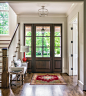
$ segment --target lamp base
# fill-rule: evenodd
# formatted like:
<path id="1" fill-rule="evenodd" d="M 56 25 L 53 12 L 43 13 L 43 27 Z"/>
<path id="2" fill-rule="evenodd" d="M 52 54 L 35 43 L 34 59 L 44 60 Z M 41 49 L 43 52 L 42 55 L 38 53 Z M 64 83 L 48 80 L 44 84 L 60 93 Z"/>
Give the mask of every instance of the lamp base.
<path id="1" fill-rule="evenodd" d="M 22 60 L 24 61 L 22 62 L 26 62 L 27 58 L 24 57 Z"/>

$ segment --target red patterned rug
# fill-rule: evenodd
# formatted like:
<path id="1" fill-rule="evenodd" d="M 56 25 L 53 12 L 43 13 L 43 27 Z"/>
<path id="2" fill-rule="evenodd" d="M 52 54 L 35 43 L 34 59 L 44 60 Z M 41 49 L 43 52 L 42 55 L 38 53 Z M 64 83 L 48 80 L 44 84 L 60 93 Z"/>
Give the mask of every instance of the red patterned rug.
<path id="1" fill-rule="evenodd" d="M 61 75 L 60 74 L 52 73 L 37 73 L 33 75 L 32 79 L 30 84 L 33 85 L 65 85 L 66 84 L 63 79 Z"/>

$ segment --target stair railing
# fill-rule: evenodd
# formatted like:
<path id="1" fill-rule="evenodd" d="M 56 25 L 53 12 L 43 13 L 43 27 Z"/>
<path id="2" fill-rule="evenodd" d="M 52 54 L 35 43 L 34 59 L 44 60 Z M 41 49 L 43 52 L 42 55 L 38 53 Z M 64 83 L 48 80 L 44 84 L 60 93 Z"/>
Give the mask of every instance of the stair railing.
<path id="1" fill-rule="evenodd" d="M 15 58 L 13 57 L 15 52 L 16 51 L 17 51 L 18 46 L 17 46 L 19 43 L 20 39 L 19 34 L 20 36 L 19 29 L 18 31 L 20 23 L 18 23 L 13 35 L 8 47 L 9 48 L 3 48 L 2 51 L 2 88 L 8 88 L 9 86 L 9 70 L 10 72 L 9 68 L 11 65 L 11 61 Z M 15 50 L 15 51 L 14 52 L 14 50 Z M 17 57 L 18 59 L 18 56 Z"/>

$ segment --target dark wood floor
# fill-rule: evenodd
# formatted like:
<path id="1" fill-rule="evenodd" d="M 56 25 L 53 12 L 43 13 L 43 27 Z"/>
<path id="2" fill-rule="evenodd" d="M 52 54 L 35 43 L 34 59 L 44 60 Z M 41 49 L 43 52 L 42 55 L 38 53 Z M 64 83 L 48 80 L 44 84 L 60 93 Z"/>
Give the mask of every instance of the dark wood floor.
<path id="1" fill-rule="evenodd" d="M 7 89 L 0 89 L 0 96 L 86 96 L 86 92 L 81 90 L 77 85 L 77 76 L 69 76 L 65 74 L 62 74 L 62 76 L 67 84 L 68 85 L 30 85 L 30 82 L 33 74 L 31 73 L 32 74 L 27 74 L 24 81 L 24 85 L 22 85 L 12 86 L 11 88 Z"/>

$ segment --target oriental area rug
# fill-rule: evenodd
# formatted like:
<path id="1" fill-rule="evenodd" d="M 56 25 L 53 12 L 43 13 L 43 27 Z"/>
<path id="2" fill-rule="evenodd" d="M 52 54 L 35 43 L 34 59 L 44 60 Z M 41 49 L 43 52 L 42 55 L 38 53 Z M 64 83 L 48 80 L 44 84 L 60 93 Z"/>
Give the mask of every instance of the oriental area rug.
<path id="1" fill-rule="evenodd" d="M 37 73 L 33 75 L 30 85 L 65 85 L 66 84 L 63 79 L 61 75 L 56 73 Z"/>

